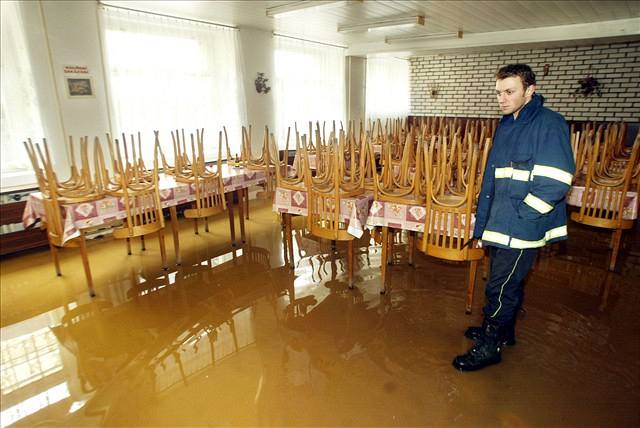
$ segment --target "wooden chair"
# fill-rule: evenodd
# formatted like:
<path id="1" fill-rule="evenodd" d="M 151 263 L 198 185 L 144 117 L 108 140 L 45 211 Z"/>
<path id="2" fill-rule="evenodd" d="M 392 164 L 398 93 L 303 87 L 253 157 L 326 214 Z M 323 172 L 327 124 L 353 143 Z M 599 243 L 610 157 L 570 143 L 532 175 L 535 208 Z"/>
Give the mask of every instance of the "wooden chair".
<path id="1" fill-rule="evenodd" d="M 465 191 L 462 197 L 455 195 L 439 195 L 434 190 L 434 181 L 431 175 L 432 170 L 431 166 L 435 141 L 434 137 L 425 153 L 426 206 L 425 223 L 423 236 L 418 248 L 427 255 L 446 260 L 470 262 L 469 276 L 465 308 L 467 313 L 471 313 L 477 268 L 478 262 L 484 258 L 484 249 L 477 247 L 477 243 L 466 245 L 472 237 L 472 217 L 475 213 L 476 194 L 475 189 L 477 176 L 478 154 L 479 150 L 474 143 L 470 155 L 470 172 Z"/>
<path id="2" fill-rule="evenodd" d="M 307 228 L 314 236 L 335 241 L 346 241 L 348 245 L 347 263 L 348 267 L 348 282 L 349 288 L 353 288 L 354 241 L 355 237 L 348 232 L 348 224 L 340 218 L 341 198 L 358 195 L 356 188 L 351 188 L 344 190 L 341 185 L 343 181 L 343 171 L 340 167 L 341 163 L 340 158 L 343 152 L 344 142 L 344 133 L 341 132 L 340 138 L 333 151 L 333 169 L 330 181 L 316 183 L 312 180 L 311 171 L 307 170 L 305 175 L 309 205 L 308 205 Z M 308 157 L 305 151 L 305 165 L 308 165 Z M 365 188 L 361 187 L 359 191 L 363 193 Z"/>
<path id="3" fill-rule="evenodd" d="M 375 172 L 374 189 L 374 197 L 375 201 L 395 203 L 404 205 L 425 206 L 423 162 L 423 143 L 421 137 L 414 145 L 412 133 L 407 134 L 405 146 L 399 168 L 398 170 L 391 160 L 389 145 L 383 148 L 384 161 L 381 173 Z M 387 266 L 390 262 L 390 257 L 394 239 L 394 229 L 383 225 L 380 243 L 382 244 L 381 279 L 382 284 L 381 293 L 386 293 L 386 278 Z M 413 257 L 415 232 L 409 231 L 409 243 L 408 247 L 409 265 L 413 265 Z M 373 156 L 373 148 L 369 143 L 370 156 Z"/>
<path id="4" fill-rule="evenodd" d="M 640 134 L 635 140 L 625 169 L 621 177 L 615 181 L 610 179 L 604 180 L 598 176 L 596 157 L 592 156 L 590 161 L 580 208 L 579 212 L 574 212 L 570 215 L 572 220 L 585 225 L 609 229 L 613 231 L 611 244 L 612 252 L 608 269 L 614 271 L 623 231 L 633 227 L 634 220 L 624 219 L 624 209 L 628 191 L 632 190 L 631 183 L 634 173 L 638 165 L 638 153 L 640 145 Z M 640 180 L 635 190 L 640 191 Z"/>
<path id="5" fill-rule="evenodd" d="M 133 176 L 128 176 L 122 157 L 117 138 L 115 142 L 121 188 L 117 191 L 107 193 L 121 198 L 126 211 L 125 226 L 113 229 L 113 237 L 117 239 L 126 239 L 128 254 L 131 255 L 131 248 L 130 239 L 138 236 L 142 237 L 156 232 L 158 236 L 163 270 L 168 269 L 164 236 L 164 218 L 160 199 L 158 183 L 158 153 L 154 152 L 154 167 L 150 174 L 139 175 L 133 167 Z"/>
<path id="6" fill-rule="evenodd" d="M 195 187 L 196 198 L 193 204 L 193 208 L 184 210 L 184 217 L 194 219 L 195 234 L 198 234 L 198 219 L 205 219 L 205 231 L 209 233 L 208 218 L 226 211 L 225 195 L 222 177 L 222 132 L 219 132 L 219 146 L 216 172 L 207 171 L 204 158 L 203 139 L 203 133 L 198 133 L 198 153 L 196 156 L 196 150 L 194 146 L 193 135 L 191 135 L 192 155 L 193 162 L 192 169 L 192 174 L 187 181 Z"/>
<path id="7" fill-rule="evenodd" d="M 24 143 L 37 178 L 45 211 L 45 219 L 42 226 L 46 228 L 49 244 L 57 276 L 62 276 L 59 261 L 58 248 L 67 247 L 79 247 L 90 296 L 94 298 L 95 294 L 86 245 L 85 231 L 80 229 L 78 237 L 64 241 L 64 220 L 62 214 L 61 204 L 65 203 L 86 202 L 91 201 L 103 196 L 95 193 L 76 198 L 60 196 L 56 178 L 48 151 L 45 144 L 45 156 L 37 143 L 34 146 L 30 140 Z"/>

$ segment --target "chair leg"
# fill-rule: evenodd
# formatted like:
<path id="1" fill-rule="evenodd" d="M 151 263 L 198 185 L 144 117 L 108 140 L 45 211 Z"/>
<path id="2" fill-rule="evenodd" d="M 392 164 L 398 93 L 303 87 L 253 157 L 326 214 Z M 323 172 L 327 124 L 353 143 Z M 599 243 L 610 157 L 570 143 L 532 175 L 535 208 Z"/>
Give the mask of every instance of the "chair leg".
<path id="1" fill-rule="evenodd" d="M 354 260 L 354 241 L 353 239 L 348 241 L 348 265 L 347 263 L 348 269 L 348 285 L 350 289 L 353 289 L 353 282 Z"/>
<path id="2" fill-rule="evenodd" d="M 196 218 L 194 218 L 194 232 L 197 236 L 199 234 L 198 225 L 198 219 Z"/>
<path id="3" fill-rule="evenodd" d="M 206 217 L 204 218 L 205 228 L 205 232 L 207 232 L 208 234 L 209 230 L 208 217 Z"/>
<path id="4" fill-rule="evenodd" d="M 128 255 L 132 255 L 131 245 L 130 238 L 126 238 L 127 253 Z"/>
<path id="5" fill-rule="evenodd" d="M 246 220 L 249 220 L 249 192 L 248 188 L 244 188 L 243 190 L 246 200 L 245 198 L 246 203 L 245 207 L 246 215 Z"/>
<path id="6" fill-rule="evenodd" d="M 478 261 L 476 260 L 471 260 L 469 270 L 469 280 L 466 299 L 466 306 L 465 310 L 466 314 L 471 314 L 475 287 L 475 279 L 477 271 Z"/>
<path id="7" fill-rule="evenodd" d="M 245 232 L 244 203 L 244 194 L 243 189 L 239 189 L 238 200 L 238 204 L 239 220 L 241 239 L 242 243 L 246 242 Z"/>
<path id="8" fill-rule="evenodd" d="M 59 260 L 58 248 L 50 242 L 49 243 L 49 244 L 56 272 L 57 277 L 58 276 L 62 276 L 61 272 Z"/>
<path id="9" fill-rule="evenodd" d="M 292 217 L 289 213 L 286 216 L 286 225 L 287 247 L 288 252 L 292 270 L 294 267 L 294 257 L 293 244 Z"/>
<path id="10" fill-rule="evenodd" d="M 283 241 L 283 243 L 284 261 L 285 265 L 289 265 L 288 249 L 287 232 L 286 223 L 286 219 L 287 213 L 282 213 L 281 216 L 281 229 Z"/>
<path id="11" fill-rule="evenodd" d="M 487 255 L 485 250 L 485 254 L 483 258 L 483 260 L 482 279 L 486 281 L 489 276 L 490 266 L 490 259 Z"/>
<path id="12" fill-rule="evenodd" d="M 414 255 L 415 239 L 415 232 L 413 231 L 409 231 L 408 234 L 408 262 L 409 266 L 413 266 L 414 262 L 413 259 Z"/>
<path id="13" fill-rule="evenodd" d="M 381 288 L 380 293 L 383 294 L 386 292 L 386 278 L 388 251 L 388 244 L 387 246 L 388 238 L 388 227 L 384 226 L 382 228 L 382 237 L 381 242 L 382 242 L 381 265 Z"/>
<path id="14" fill-rule="evenodd" d="M 79 240 L 79 246 L 81 254 L 82 261 L 86 276 L 89 293 L 91 297 L 95 297 L 96 295 L 93 285 L 92 277 L 90 269 L 85 237 L 82 233 Z"/>
<path id="15" fill-rule="evenodd" d="M 142 251 L 146 251 L 145 240 L 143 234 L 141 237 L 140 235 L 141 243 L 141 249 Z"/>
<path id="16" fill-rule="evenodd" d="M 612 245 L 612 253 L 609 268 L 610 271 L 614 271 L 621 241 L 622 233 L 622 229 L 616 229 L 613 234 Z"/>
<path id="17" fill-rule="evenodd" d="M 179 244 L 179 235 L 178 226 L 177 211 L 175 206 L 170 207 L 171 223 L 173 235 L 174 245 L 174 249 L 176 257 L 176 264 L 181 266 L 181 260 Z"/>
<path id="18" fill-rule="evenodd" d="M 226 192 L 225 195 L 227 199 L 227 208 L 229 219 L 229 223 L 231 239 L 232 247 L 237 245 L 235 237 L 235 226 L 233 204 L 233 192 Z"/>
<path id="19" fill-rule="evenodd" d="M 164 229 L 162 229 L 158 231 L 158 235 L 162 264 L 163 270 L 168 270 L 165 242 L 164 237 Z"/>

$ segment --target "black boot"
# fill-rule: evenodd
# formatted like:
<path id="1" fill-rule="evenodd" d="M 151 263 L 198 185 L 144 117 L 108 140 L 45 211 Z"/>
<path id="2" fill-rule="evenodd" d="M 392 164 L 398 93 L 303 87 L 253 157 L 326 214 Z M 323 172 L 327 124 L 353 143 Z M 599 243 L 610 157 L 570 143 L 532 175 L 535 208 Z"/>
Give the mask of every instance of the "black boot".
<path id="1" fill-rule="evenodd" d="M 483 323 L 483 329 L 477 341 L 474 345 L 466 354 L 455 357 L 452 364 L 457 369 L 461 371 L 472 371 L 481 369 L 487 366 L 499 363 L 501 360 L 501 338 L 504 328 L 493 321 L 485 319 Z"/>
<path id="2" fill-rule="evenodd" d="M 516 344 L 515 333 L 515 318 L 512 322 L 507 325 L 505 325 L 502 331 L 503 333 L 501 336 L 501 345 L 507 345 L 512 346 Z M 464 333 L 464 336 L 472 340 L 478 340 L 483 330 L 483 326 L 469 326 Z"/>

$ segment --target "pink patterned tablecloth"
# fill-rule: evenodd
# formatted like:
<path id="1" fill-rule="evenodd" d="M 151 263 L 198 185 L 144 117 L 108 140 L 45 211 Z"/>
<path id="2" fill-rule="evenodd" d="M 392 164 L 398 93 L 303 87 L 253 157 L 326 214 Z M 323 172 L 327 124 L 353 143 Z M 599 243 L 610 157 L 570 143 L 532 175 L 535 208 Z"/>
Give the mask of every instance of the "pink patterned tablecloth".
<path id="1" fill-rule="evenodd" d="M 107 224 L 126 218 L 126 213 L 122 198 L 111 196 L 107 196 L 99 200 L 74 204 L 66 204 L 62 205 L 64 221 L 64 242 L 79 236 L 80 230 Z M 161 203 L 163 208 L 184 204 L 195 200 L 195 186 L 176 182 L 173 176 L 161 174 L 159 182 Z M 265 182 L 265 172 L 261 171 L 230 167 L 223 165 L 222 173 L 225 193 L 260 184 Z M 29 194 L 22 219 L 25 227 L 31 226 L 39 219 L 46 220 L 44 207 L 42 203 L 42 196 L 40 192 Z"/>
<path id="2" fill-rule="evenodd" d="M 380 226 L 419 232 L 424 232 L 426 210 L 425 206 L 411 205 L 385 201 L 373 201 L 369 213 L 366 224 L 367 227 L 371 227 Z M 454 236 L 457 237 L 458 223 L 457 216 L 449 215 L 447 219 L 431 219 L 430 224 L 432 228 L 441 226 L 446 230 L 454 230 Z M 475 221 L 475 214 L 471 215 L 470 235 L 472 234 Z M 464 225 L 465 217 L 463 214 L 460 218 Z"/>
<path id="3" fill-rule="evenodd" d="M 624 203 L 623 214 L 623 219 L 628 220 L 634 220 L 638 218 L 638 192 L 627 192 Z M 567 195 L 566 200 L 568 205 L 576 206 L 580 207 L 582 204 L 582 199 L 584 194 L 585 188 L 584 186 L 573 186 Z M 595 199 L 596 195 L 594 192 L 593 196 Z"/>
<path id="4" fill-rule="evenodd" d="M 350 234 L 359 238 L 364 232 L 364 226 L 366 222 L 369 210 L 369 206 L 373 199 L 373 194 L 368 193 L 353 197 L 341 199 L 340 214 L 340 219 L 348 224 L 348 230 Z M 281 188 L 276 188 L 274 197 L 273 210 L 280 213 L 286 213 L 306 216 L 308 213 L 308 205 L 307 192 Z"/>

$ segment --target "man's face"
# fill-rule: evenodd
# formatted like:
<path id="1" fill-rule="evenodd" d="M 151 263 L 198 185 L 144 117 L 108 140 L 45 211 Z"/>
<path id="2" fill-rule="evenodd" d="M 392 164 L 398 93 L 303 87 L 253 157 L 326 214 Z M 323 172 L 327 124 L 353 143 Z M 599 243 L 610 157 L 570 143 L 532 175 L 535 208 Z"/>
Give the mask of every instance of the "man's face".
<path id="1" fill-rule="evenodd" d="M 496 94 L 499 106 L 504 115 L 513 114 L 516 119 L 520 110 L 530 101 L 535 90 L 535 85 L 531 85 L 525 89 L 523 82 L 519 76 L 514 76 L 496 81 Z"/>

